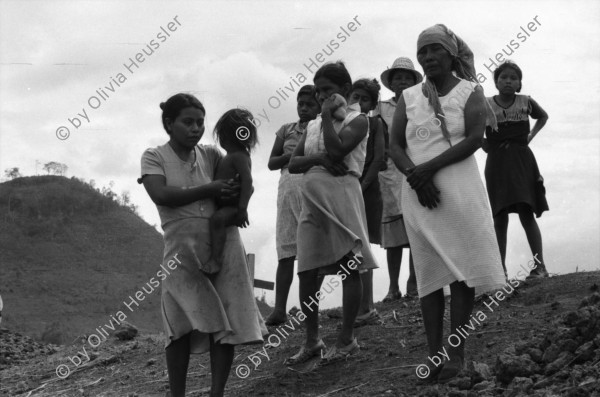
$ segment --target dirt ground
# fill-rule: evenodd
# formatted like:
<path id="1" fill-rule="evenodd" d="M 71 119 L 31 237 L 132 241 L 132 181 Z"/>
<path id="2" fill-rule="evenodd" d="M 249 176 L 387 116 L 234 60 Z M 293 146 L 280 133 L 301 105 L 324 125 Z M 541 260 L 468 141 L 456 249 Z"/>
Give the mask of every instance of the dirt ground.
<path id="1" fill-rule="evenodd" d="M 284 367 L 283 361 L 298 350 L 303 340 L 303 330 L 293 321 L 286 326 L 271 329 L 272 335 L 269 341 L 279 346 L 266 348 L 260 345 L 238 347 L 226 391 L 227 396 L 523 396 L 600 396 L 600 343 L 599 335 L 600 319 L 588 316 L 585 330 L 597 333 L 587 337 L 596 353 L 583 363 L 577 357 L 554 371 L 536 370 L 528 376 L 510 375 L 499 364 L 500 356 L 512 347 L 523 350 L 536 341 L 549 347 L 555 331 L 568 328 L 569 321 L 582 325 L 580 319 L 571 319 L 583 300 L 598 291 L 600 271 L 562 275 L 526 283 L 521 281 L 514 292 L 503 294 L 505 298 L 495 304 L 486 296 L 479 298 L 473 313 L 481 311 L 480 320 L 474 331 L 468 330 L 466 345 L 467 362 L 487 365 L 492 373 L 476 379 L 472 376 L 446 385 L 421 386 L 417 384 L 416 366 L 427 362 L 427 349 L 418 300 L 377 303 L 376 307 L 383 319 L 380 323 L 357 328 L 356 333 L 361 349 L 360 353 L 349 360 L 322 367 L 317 365 L 319 359 L 294 367 Z M 0 396 L 166 396 L 168 385 L 162 336 L 141 334 L 131 341 L 120 341 L 112 337 L 93 350 L 86 343 L 88 359 L 74 357 L 82 348 L 81 340 L 70 346 L 43 345 L 5 329 L 0 329 Z M 192 357 L 188 378 L 188 396 L 208 396 L 210 381 L 210 366 L 207 355 Z M 327 345 L 333 346 L 340 322 L 334 309 L 320 313 L 321 335 Z M 58 377 L 56 371 L 58 365 L 68 365 L 71 374 L 63 380 Z M 445 337 L 449 331 L 449 324 L 446 320 Z M 543 360 L 550 355 L 547 348 Z M 78 367 L 73 363 L 82 360 Z"/>

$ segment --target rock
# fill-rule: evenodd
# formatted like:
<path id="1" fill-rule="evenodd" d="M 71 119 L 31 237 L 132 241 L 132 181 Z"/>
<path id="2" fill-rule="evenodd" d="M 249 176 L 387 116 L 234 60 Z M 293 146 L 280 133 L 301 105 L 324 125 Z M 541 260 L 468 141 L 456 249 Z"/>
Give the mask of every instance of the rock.
<path id="1" fill-rule="evenodd" d="M 461 378 L 456 378 L 451 380 L 448 384 L 451 387 L 455 387 L 459 389 L 460 390 L 466 390 L 470 389 L 472 385 L 470 377 L 459 377 Z"/>
<path id="2" fill-rule="evenodd" d="M 575 327 L 577 328 L 584 327 L 588 325 L 592 316 L 592 310 L 589 306 L 577 310 L 577 311 L 568 313 L 565 319 L 565 324 L 571 327 Z"/>
<path id="3" fill-rule="evenodd" d="M 570 378 L 570 368 L 565 368 L 567 367 L 563 368 L 562 368 L 557 372 L 553 375 L 553 378 L 559 380 L 565 380 L 569 378 Z"/>
<path id="4" fill-rule="evenodd" d="M 560 353 L 560 354 L 556 360 L 546 366 L 545 369 L 544 374 L 547 376 L 551 375 L 555 373 L 567 365 L 573 358 L 573 354 L 569 352 L 564 351 Z"/>
<path id="5" fill-rule="evenodd" d="M 559 344 L 559 350 L 562 351 L 567 351 L 573 353 L 577 349 L 579 345 L 575 340 L 571 339 L 566 339 Z"/>
<path id="6" fill-rule="evenodd" d="M 583 363 L 592 359 L 595 355 L 595 342 L 589 341 L 579 347 L 575 352 L 576 358 L 575 363 Z"/>
<path id="7" fill-rule="evenodd" d="M 543 363 L 543 353 L 540 349 L 536 348 L 529 348 L 526 353 L 530 356 L 533 361 L 539 364 Z"/>
<path id="8" fill-rule="evenodd" d="M 529 343 L 526 341 L 518 341 L 514 346 L 516 355 L 521 355 L 525 353 L 529 347 Z"/>
<path id="9" fill-rule="evenodd" d="M 421 391 L 418 395 L 418 397 L 440 397 L 440 394 L 438 390 L 434 388 L 428 388 L 423 391 Z"/>
<path id="10" fill-rule="evenodd" d="M 492 377 L 491 371 L 488 365 L 484 363 L 478 363 L 474 361 L 468 361 L 466 367 L 466 374 L 470 377 L 473 384 L 479 383 Z"/>
<path id="11" fill-rule="evenodd" d="M 146 366 L 150 366 L 155 364 L 157 362 L 156 358 L 151 358 L 147 361 Z"/>
<path id="12" fill-rule="evenodd" d="M 31 389 L 26 381 L 19 381 L 16 386 L 16 393 L 23 393 L 28 390 Z"/>
<path id="13" fill-rule="evenodd" d="M 480 392 L 468 391 L 467 393 L 467 397 L 493 397 L 493 393 L 492 395 L 491 392 L 486 392 L 482 393 Z"/>
<path id="14" fill-rule="evenodd" d="M 540 369 L 538 365 L 530 359 L 528 355 L 516 356 L 501 354 L 497 357 L 496 366 L 495 364 L 496 379 L 500 382 L 508 384 L 516 377 L 528 377 L 540 371 Z"/>
<path id="15" fill-rule="evenodd" d="M 467 397 L 467 391 L 462 390 L 462 391 L 455 390 L 451 390 L 447 392 L 446 396 L 449 397 Z"/>
<path id="16" fill-rule="evenodd" d="M 580 308 L 588 306 L 592 306 L 597 305 L 600 301 L 600 293 L 596 292 L 590 296 L 583 299 L 579 307 Z M 592 286 L 592 288 L 589 288 L 593 291 L 598 289 L 598 285 L 594 284 L 596 286 L 595 290 Z"/>
<path id="17" fill-rule="evenodd" d="M 545 351 L 542 358 L 542 361 L 547 364 L 552 362 L 556 360 L 561 352 L 559 348 L 556 344 L 549 346 Z"/>
<path id="18" fill-rule="evenodd" d="M 126 322 L 122 322 L 117 331 L 115 331 L 114 335 L 117 339 L 122 340 L 132 340 L 138 333 L 138 329 L 134 326 L 131 324 Z"/>
<path id="19" fill-rule="evenodd" d="M 480 391 L 486 390 L 490 391 L 495 387 L 495 383 L 492 381 L 483 381 L 483 382 L 475 384 L 472 388 L 472 390 L 477 392 Z"/>
<path id="20" fill-rule="evenodd" d="M 533 382 L 530 378 L 522 377 L 515 377 L 509 385 L 507 389 L 509 396 L 515 396 L 521 394 L 528 395 L 529 390 L 533 387 Z"/>
<path id="21" fill-rule="evenodd" d="M 553 382 L 552 378 L 542 378 L 540 381 L 536 382 L 533 386 L 534 389 L 540 389 L 545 388 L 551 385 Z"/>
<path id="22" fill-rule="evenodd" d="M 514 346 L 510 345 L 512 346 L 510 346 L 504 350 L 504 353 L 508 355 L 516 355 L 516 351 Z"/>

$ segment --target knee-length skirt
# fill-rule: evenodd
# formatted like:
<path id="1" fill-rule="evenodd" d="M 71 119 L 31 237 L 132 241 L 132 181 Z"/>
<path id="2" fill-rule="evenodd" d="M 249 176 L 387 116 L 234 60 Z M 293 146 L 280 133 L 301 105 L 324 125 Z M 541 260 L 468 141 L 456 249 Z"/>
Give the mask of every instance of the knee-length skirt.
<path id="1" fill-rule="evenodd" d="M 366 270 L 378 267 L 370 249 L 367 227 L 366 214 L 360 184 L 357 177 L 349 175 L 335 177 L 325 170 L 313 168 L 304 174 L 302 182 L 302 209 L 298 229 L 298 272 L 331 266 L 340 260 L 351 251 L 357 256 L 363 258 L 362 263 L 358 266 L 358 270 Z"/>

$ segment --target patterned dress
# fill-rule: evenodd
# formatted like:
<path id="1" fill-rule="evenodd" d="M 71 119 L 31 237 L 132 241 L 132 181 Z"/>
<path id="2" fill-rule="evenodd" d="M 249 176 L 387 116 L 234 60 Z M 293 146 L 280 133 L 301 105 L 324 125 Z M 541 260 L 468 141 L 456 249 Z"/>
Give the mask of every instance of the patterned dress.
<path id="1" fill-rule="evenodd" d="M 402 205 L 407 230 L 414 258 L 419 297 L 423 297 L 456 281 L 463 281 L 478 294 L 501 287 L 505 280 L 491 214 L 485 190 L 474 155 L 441 169 L 434 175 L 433 182 L 440 191 L 440 202 L 436 208 L 428 209 L 420 204 L 416 193 L 405 179 L 402 191 Z M 444 137 L 420 84 L 403 91 L 408 121 L 406 130 L 407 156 L 417 165 L 427 162 L 449 149 L 450 145 Z M 456 145 L 465 138 L 464 108 L 475 85 L 462 79 L 447 95 L 439 97 L 452 144 Z"/>
<path id="2" fill-rule="evenodd" d="M 533 108 L 528 96 L 522 95 L 516 95 L 515 100 L 509 107 L 503 108 L 491 96 L 488 100 L 498 120 L 498 131 L 486 130 L 486 137 L 490 146 L 486 163 L 485 174 L 488 194 L 494 216 L 498 215 L 503 212 L 517 212 L 517 204 L 522 203 L 527 204 L 539 218 L 544 211 L 549 210 L 545 195 L 545 190 L 536 159 L 528 144 L 528 136 L 530 132 L 530 126 L 529 117 L 538 118 L 537 109 Z M 499 147 L 503 142 L 508 143 L 508 147 Z"/>

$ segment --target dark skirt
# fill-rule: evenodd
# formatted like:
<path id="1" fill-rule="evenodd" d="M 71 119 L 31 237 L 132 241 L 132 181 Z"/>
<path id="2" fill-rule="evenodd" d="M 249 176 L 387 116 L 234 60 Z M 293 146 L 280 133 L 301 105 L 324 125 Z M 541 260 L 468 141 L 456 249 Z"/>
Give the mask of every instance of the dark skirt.
<path id="1" fill-rule="evenodd" d="M 528 204 L 538 218 L 545 211 L 549 210 L 545 195 L 545 189 L 534 154 L 527 145 L 511 143 L 507 149 L 496 146 L 490 149 L 487 158 L 485 170 L 486 184 L 493 215 L 496 216 L 504 212 L 511 213 L 517 213 L 517 204 Z"/>

